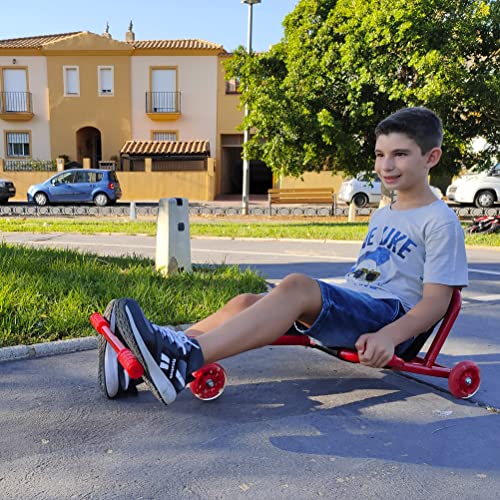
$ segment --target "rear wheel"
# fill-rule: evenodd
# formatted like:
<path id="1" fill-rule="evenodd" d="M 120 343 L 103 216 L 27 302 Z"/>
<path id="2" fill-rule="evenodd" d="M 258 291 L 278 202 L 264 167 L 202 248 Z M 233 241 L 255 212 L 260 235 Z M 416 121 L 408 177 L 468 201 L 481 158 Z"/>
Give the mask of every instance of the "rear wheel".
<path id="1" fill-rule="evenodd" d="M 493 206 L 494 202 L 496 201 L 496 197 L 494 192 L 489 190 L 482 190 L 477 193 L 474 202 L 477 208 L 487 208 Z"/>
<path id="2" fill-rule="evenodd" d="M 452 368 L 448 380 L 449 389 L 452 395 L 458 398 L 466 399 L 471 397 L 478 391 L 480 384 L 480 371 L 478 366 L 472 361 L 462 361 Z"/>
<path id="3" fill-rule="evenodd" d="M 353 196 L 352 201 L 356 207 L 361 208 L 363 208 L 368 204 L 369 200 L 367 195 L 363 193 L 358 193 Z"/>
<path id="4" fill-rule="evenodd" d="M 94 196 L 94 201 L 95 205 L 100 206 L 104 206 L 108 205 L 109 201 L 109 199 L 107 195 L 103 193 L 99 193 Z"/>
<path id="5" fill-rule="evenodd" d="M 48 204 L 48 198 L 46 194 L 42 192 L 39 192 L 34 195 L 34 199 L 35 203 L 39 206 L 44 206 Z"/>

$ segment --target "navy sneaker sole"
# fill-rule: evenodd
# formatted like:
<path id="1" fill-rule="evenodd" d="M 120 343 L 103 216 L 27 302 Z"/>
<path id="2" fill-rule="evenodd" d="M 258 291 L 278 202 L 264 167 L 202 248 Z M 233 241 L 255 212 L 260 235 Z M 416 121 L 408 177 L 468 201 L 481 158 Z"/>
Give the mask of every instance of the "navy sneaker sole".
<path id="1" fill-rule="evenodd" d="M 140 307 L 134 299 L 120 299 L 116 306 L 116 323 L 125 343 L 132 351 L 144 368 L 143 380 L 156 398 L 165 405 L 172 404 L 178 395 L 174 386 L 163 372 L 158 363 L 146 345 L 141 332 L 145 335 L 150 332 L 149 321 L 145 317 Z"/>

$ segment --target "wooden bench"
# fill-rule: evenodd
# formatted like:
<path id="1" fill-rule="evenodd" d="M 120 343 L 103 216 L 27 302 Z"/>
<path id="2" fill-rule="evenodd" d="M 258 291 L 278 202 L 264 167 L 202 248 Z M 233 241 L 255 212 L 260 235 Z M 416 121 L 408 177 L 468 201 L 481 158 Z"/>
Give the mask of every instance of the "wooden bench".
<path id="1" fill-rule="evenodd" d="M 326 204 L 331 205 L 331 214 L 334 214 L 335 204 L 334 189 L 330 187 L 326 187 L 324 188 L 281 188 L 269 189 L 268 191 L 269 213 L 271 214 L 271 208 L 273 204 Z"/>

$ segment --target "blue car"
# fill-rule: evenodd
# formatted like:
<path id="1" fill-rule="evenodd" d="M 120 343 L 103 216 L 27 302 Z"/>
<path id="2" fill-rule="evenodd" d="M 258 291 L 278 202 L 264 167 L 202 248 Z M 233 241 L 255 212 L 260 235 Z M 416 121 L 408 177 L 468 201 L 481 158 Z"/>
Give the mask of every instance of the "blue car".
<path id="1" fill-rule="evenodd" d="M 80 168 L 63 171 L 53 176 L 42 183 L 30 186 L 27 193 L 28 203 L 35 203 L 40 206 L 44 206 L 48 204 L 65 203 L 93 203 L 98 206 L 105 206 L 115 202 L 121 197 L 122 193 L 118 179 L 115 172 L 111 170 L 85 169 Z"/>

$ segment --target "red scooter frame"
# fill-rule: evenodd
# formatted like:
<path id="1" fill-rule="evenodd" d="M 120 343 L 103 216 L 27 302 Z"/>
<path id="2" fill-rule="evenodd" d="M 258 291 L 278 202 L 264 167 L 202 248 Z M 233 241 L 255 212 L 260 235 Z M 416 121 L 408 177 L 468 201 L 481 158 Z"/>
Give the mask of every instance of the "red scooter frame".
<path id="1" fill-rule="evenodd" d="M 461 361 L 451 369 L 435 362 L 443 345 L 447 338 L 461 308 L 461 294 L 459 289 L 454 289 L 449 306 L 429 349 L 423 358 L 415 354 L 408 359 L 404 359 L 395 355 L 386 367 L 398 371 L 420 374 L 448 379 L 448 386 L 452 395 L 458 398 L 471 398 L 477 391 L 480 384 L 480 369 L 473 361 Z M 226 375 L 223 367 L 217 363 L 210 363 L 193 373 L 194 381 L 189 384 L 189 388 L 195 396 L 202 400 L 212 400 L 222 395 L 226 382 Z M 142 366 L 129 349 L 125 348 L 111 330 L 107 321 L 98 313 L 94 313 L 91 317 L 91 323 L 98 332 L 104 336 L 118 355 L 118 360 L 127 371 L 132 378 L 140 378 L 143 373 Z M 310 337 L 300 334 L 287 334 L 278 338 L 272 345 L 301 346 L 315 348 L 348 362 L 359 363 L 359 358 L 356 351 L 342 348 L 336 349 L 323 346 L 314 342 Z M 414 351 L 418 352 L 432 332 L 431 330 L 414 339 L 414 343 L 407 349 L 406 353 Z"/>
<path id="2" fill-rule="evenodd" d="M 480 384 L 480 369 L 473 361 L 462 361 L 451 369 L 435 362 L 449 334 L 461 308 L 461 291 L 455 287 L 448 309 L 428 350 L 424 357 L 416 355 L 407 360 L 394 355 L 386 367 L 394 370 L 449 379 L 448 386 L 452 395 L 458 398 L 471 398 L 477 391 Z M 276 340 L 272 345 L 298 345 L 319 349 L 343 360 L 354 363 L 359 363 L 358 352 L 347 349 L 333 349 L 315 343 L 313 339 L 304 335 L 284 335 Z M 419 340 L 424 343 L 427 338 Z M 429 336 L 431 332 L 422 335 Z"/>

